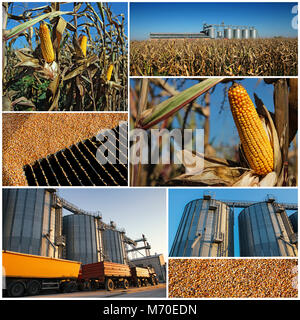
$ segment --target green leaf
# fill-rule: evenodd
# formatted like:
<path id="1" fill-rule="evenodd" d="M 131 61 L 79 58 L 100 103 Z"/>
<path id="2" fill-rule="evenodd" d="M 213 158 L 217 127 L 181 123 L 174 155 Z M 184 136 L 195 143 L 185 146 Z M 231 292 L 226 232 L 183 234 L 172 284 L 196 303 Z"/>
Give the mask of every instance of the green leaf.
<path id="1" fill-rule="evenodd" d="M 144 129 L 147 129 L 164 120 L 169 117 L 182 108 L 194 100 L 214 86 L 225 78 L 211 78 L 202 81 L 195 85 L 164 101 L 158 105 L 151 109 L 145 110 L 142 114 L 140 118 L 138 126 Z"/>
<path id="2" fill-rule="evenodd" d="M 100 12 L 103 22 L 105 21 L 105 16 L 103 6 L 101 2 L 97 2 L 98 8 Z"/>
<path id="3" fill-rule="evenodd" d="M 68 12 L 57 11 L 53 12 L 47 13 L 28 21 L 13 28 L 9 30 L 6 30 L 3 36 L 3 40 L 6 41 L 17 36 L 19 34 L 23 32 L 28 28 L 43 20 L 47 19 L 51 19 L 57 16 L 59 16 L 65 14 L 72 14 L 72 12 Z"/>

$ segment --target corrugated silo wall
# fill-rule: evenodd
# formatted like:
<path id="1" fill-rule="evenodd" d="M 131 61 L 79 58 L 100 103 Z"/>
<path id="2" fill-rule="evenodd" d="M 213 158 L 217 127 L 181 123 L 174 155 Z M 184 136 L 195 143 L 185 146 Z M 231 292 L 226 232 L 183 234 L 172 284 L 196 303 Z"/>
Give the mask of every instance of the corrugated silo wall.
<path id="1" fill-rule="evenodd" d="M 124 242 L 124 233 L 121 232 L 117 230 L 110 229 L 106 229 L 101 232 L 102 233 L 103 245 L 104 259 L 109 261 L 118 263 L 122 264 L 126 264 L 127 260 Z"/>
<path id="2" fill-rule="evenodd" d="M 56 230 L 56 226 L 61 224 L 60 217 L 56 212 L 54 204 L 55 198 L 53 192 L 45 189 L 21 189 L 16 188 L 12 189 L 3 189 L 3 249 L 18 252 L 44 256 L 60 258 L 59 251 L 55 244 L 56 238 L 61 230 Z"/>
<path id="3" fill-rule="evenodd" d="M 297 234 L 298 230 L 298 212 L 295 212 L 289 216 L 289 219 L 292 225 L 294 232 L 296 232 Z"/>
<path id="4" fill-rule="evenodd" d="M 233 37 L 233 32 L 232 28 L 226 28 L 224 31 L 224 37 L 228 39 L 232 39 Z"/>
<path id="5" fill-rule="evenodd" d="M 242 38 L 244 39 L 248 39 L 249 37 L 249 29 L 242 29 Z"/>
<path id="6" fill-rule="evenodd" d="M 210 200 L 199 199 L 190 202 L 186 205 L 170 252 L 170 256 L 177 257 L 189 257 L 193 256 L 204 257 L 217 257 L 234 256 L 233 226 L 234 226 L 233 212 L 225 203 L 211 199 Z"/>
<path id="7" fill-rule="evenodd" d="M 256 29 L 254 28 L 252 29 L 250 29 L 250 38 L 252 39 L 256 39 L 258 37 L 258 33 Z"/>
<path id="8" fill-rule="evenodd" d="M 99 233 L 96 227 L 97 220 L 94 216 L 79 214 L 71 214 L 63 217 L 63 233 L 66 238 L 66 259 L 70 260 L 79 261 L 84 264 L 94 263 L 101 261 L 101 239 L 99 239 Z"/>
<path id="9" fill-rule="evenodd" d="M 261 202 L 250 206 L 241 211 L 238 218 L 239 224 L 240 255 L 245 257 L 258 256 L 297 256 L 297 249 L 295 245 L 289 242 L 291 237 L 292 237 L 293 233 L 292 227 L 284 210 L 278 210 L 276 203 Z"/>

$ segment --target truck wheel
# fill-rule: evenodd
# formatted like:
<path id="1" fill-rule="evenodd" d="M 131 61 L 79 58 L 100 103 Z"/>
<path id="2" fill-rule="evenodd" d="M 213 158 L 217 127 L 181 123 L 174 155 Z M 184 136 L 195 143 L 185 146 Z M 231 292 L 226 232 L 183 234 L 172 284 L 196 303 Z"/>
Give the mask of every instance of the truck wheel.
<path id="1" fill-rule="evenodd" d="M 20 281 L 14 281 L 9 285 L 8 290 L 8 295 L 11 297 L 19 297 L 24 296 L 25 291 L 25 287 L 23 283 Z"/>
<path id="2" fill-rule="evenodd" d="M 69 282 L 64 284 L 63 293 L 70 293 L 71 291 L 71 287 Z"/>
<path id="3" fill-rule="evenodd" d="M 90 285 L 90 287 L 92 291 L 97 290 L 99 289 L 99 285 L 97 281 L 93 280 L 91 280 Z"/>
<path id="4" fill-rule="evenodd" d="M 141 287 L 141 280 L 139 279 L 137 279 L 136 283 L 136 287 L 139 287 L 137 288 Z"/>
<path id="5" fill-rule="evenodd" d="M 78 285 L 78 290 L 80 291 L 84 291 L 85 289 L 85 282 L 83 281 L 81 282 L 79 282 Z"/>
<path id="6" fill-rule="evenodd" d="M 64 293 L 65 284 L 63 281 L 61 284 L 60 282 L 59 288 L 59 292 Z"/>
<path id="7" fill-rule="evenodd" d="M 64 283 L 62 291 L 64 292 L 62 293 L 70 293 L 76 291 L 76 289 L 77 287 L 75 282 L 71 281 L 72 282 Z"/>
<path id="8" fill-rule="evenodd" d="M 76 282 L 72 281 L 69 283 L 69 288 L 70 292 L 75 292 L 77 290 L 77 286 Z"/>
<path id="9" fill-rule="evenodd" d="M 27 285 L 26 292 L 27 290 L 28 295 L 33 296 L 33 295 L 37 295 L 40 291 L 41 285 L 40 287 L 40 282 L 37 280 L 30 280 Z"/>
<path id="10" fill-rule="evenodd" d="M 84 285 L 84 289 L 90 291 L 91 289 L 91 285 L 90 281 L 85 281 Z"/>
<path id="11" fill-rule="evenodd" d="M 68 292 L 69 288 L 69 284 L 68 286 L 69 283 L 65 281 L 60 283 L 59 291 L 62 293 L 68 293 L 69 291 Z"/>
<path id="12" fill-rule="evenodd" d="M 126 278 L 123 282 L 123 287 L 124 289 L 128 289 L 129 287 L 129 283 L 127 279 Z"/>
<path id="13" fill-rule="evenodd" d="M 151 277 L 150 279 L 150 283 L 153 287 L 155 285 L 155 281 L 153 277 Z"/>
<path id="14" fill-rule="evenodd" d="M 112 291 L 114 288 L 114 283 L 112 279 L 108 278 L 109 279 L 106 279 L 105 287 L 107 291 Z"/>

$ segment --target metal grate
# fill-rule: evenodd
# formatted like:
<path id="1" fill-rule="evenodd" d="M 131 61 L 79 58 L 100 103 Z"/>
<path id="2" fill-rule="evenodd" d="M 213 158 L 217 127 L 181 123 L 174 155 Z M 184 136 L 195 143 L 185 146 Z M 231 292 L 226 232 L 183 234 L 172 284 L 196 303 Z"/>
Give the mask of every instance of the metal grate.
<path id="1" fill-rule="evenodd" d="M 123 122 L 121 125 L 113 129 L 115 140 L 108 139 L 107 137 L 110 133 L 107 131 L 101 134 L 103 140 L 99 142 L 99 135 L 82 141 L 48 156 L 42 159 L 37 160 L 32 164 L 25 165 L 23 168 L 27 179 L 28 185 L 33 186 L 128 186 L 128 166 L 127 161 L 128 157 L 127 138 L 127 122 Z M 103 156 L 108 160 L 106 164 L 102 164 L 99 160 L 99 155 Z M 110 161 L 108 156 L 113 156 L 114 162 Z M 104 152 L 99 151 L 99 147 L 103 148 Z M 98 160 L 97 157 L 97 149 L 98 151 Z"/>

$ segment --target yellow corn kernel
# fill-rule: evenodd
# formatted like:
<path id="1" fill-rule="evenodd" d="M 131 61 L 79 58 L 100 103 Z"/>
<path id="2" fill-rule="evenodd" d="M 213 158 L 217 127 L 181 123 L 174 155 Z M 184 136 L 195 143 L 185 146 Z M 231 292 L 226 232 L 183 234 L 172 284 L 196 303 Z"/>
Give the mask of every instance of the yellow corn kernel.
<path id="1" fill-rule="evenodd" d="M 273 171 L 273 149 L 267 134 L 262 125 L 253 103 L 244 87 L 241 85 L 235 84 L 228 90 L 228 95 L 232 113 L 240 138 L 246 158 L 248 161 L 251 168 L 259 175 L 264 175 Z"/>
<path id="2" fill-rule="evenodd" d="M 44 23 L 43 22 L 40 26 L 39 31 L 39 35 L 41 43 L 41 49 L 43 57 L 44 58 L 46 62 L 50 63 L 54 61 L 54 52 L 50 34 L 50 32 L 46 24 Z"/>
<path id="3" fill-rule="evenodd" d="M 110 81 L 112 74 L 113 68 L 114 68 L 113 64 L 110 64 L 110 65 L 107 72 L 107 76 L 106 77 L 107 81 Z"/>
<path id="4" fill-rule="evenodd" d="M 81 35 L 79 38 L 79 44 L 84 56 L 85 57 L 86 57 L 87 41 L 87 37 L 85 35 Z"/>

